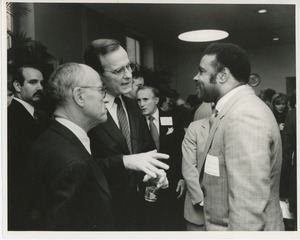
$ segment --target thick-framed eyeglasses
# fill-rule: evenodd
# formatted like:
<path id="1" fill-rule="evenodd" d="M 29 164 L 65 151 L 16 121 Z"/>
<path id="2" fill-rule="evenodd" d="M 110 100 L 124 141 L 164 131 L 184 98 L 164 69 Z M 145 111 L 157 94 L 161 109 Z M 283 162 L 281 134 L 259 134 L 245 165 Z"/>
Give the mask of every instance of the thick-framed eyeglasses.
<path id="1" fill-rule="evenodd" d="M 132 62 L 130 62 L 125 66 L 123 66 L 114 70 L 110 71 L 111 70 L 104 70 L 105 72 L 109 72 L 119 76 L 121 76 L 122 75 L 123 77 L 126 71 L 126 69 L 132 73 L 134 70 L 135 72 L 136 67 L 136 63 Z"/>
<path id="2" fill-rule="evenodd" d="M 78 86 L 81 88 L 86 88 L 97 89 L 101 94 L 104 99 L 106 96 L 106 91 L 104 87 L 90 86 Z"/>

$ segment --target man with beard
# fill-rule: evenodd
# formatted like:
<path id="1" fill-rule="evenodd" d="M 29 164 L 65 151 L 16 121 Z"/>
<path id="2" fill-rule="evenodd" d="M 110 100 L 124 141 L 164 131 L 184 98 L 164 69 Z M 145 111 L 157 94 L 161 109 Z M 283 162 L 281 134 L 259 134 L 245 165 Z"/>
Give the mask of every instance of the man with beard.
<path id="1" fill-rule="evenodd" d="M 255 94 L 252 88 L 247 85 L 251 69 L 249 60 L 245 51 L 237 45 L 226 43 L 213 43 L 205 50 L 198 67 L 199 73 L 193 78 L 202 101 L 216 103 L 215 111 L 209 122 L 211 126 L 200 167 L 200 185 L 203 191 L 204 197 L 203 207 L 206 231 L 277 231 L 284 230 L 281 210 L 279 204 L 279 186 L 282 157 L 281 139 L 277 123 L 270 109 Z"/>
<path id="2" fill-rule="evenodd" d="M 14 98 L 8 108 L 8 230 L 22 230 L 23 226 L 22 219 L 23 215 L 22 208 L 22 191 L 24 188 L 24 170 L 26 163 L 24 156 L 31 144 L 41 133 L 45 125 L 46 120 L 45 115 L 42 117 L 38 117 L 36 113 L 36 105 L 41 101 L 43 92 L 43 76 L 40 70 L 33 66 L 23 66 L 17 69 L 16 70 L 13 76 L 13 84 Z"/>

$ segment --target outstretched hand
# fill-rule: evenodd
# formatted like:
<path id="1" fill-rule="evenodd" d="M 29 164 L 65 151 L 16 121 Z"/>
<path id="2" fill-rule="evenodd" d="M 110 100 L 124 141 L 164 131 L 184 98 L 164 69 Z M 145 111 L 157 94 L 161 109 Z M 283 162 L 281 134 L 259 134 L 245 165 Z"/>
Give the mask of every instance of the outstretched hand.
<path id="1" fill-rule="evenodd" d="M 159 159 L 168 159 L 169 155 L 161 153 L 158 153 L 157 150 L 152 150 L 154 151 L 149 151 L 149 152 L 123 156 L 123 161 L 126 169 L 129 169 L 137 171 L 141 171 L 147 174 L 153 178 L 155 178 L 161 174 L 161 169 L 169 170 L 169 166 L 166 164 L 158 160 Z"/>

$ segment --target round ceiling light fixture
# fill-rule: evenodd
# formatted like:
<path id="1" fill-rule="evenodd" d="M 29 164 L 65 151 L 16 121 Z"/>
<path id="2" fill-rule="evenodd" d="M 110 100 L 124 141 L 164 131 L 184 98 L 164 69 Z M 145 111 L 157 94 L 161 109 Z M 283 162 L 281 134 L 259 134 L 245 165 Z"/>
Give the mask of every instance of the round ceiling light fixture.
<path id="1" fill-rule="evenodd" d="M 178 38 L 183 41 L 192 42 L 206 42 L 220 40 L 228 37 L 229 36 L 228 32 L 220 30 L 208 29 L 204 29 L 206 30 L 199 30 L 186 32 L 179 35 Z"/>
<path id="2" fill-rule="evenodd" d="M 261 9 L 257 11 L 259 12 L 257 13 L 263 14 L 267 12 L 267 10 L 265 9 Z"/>

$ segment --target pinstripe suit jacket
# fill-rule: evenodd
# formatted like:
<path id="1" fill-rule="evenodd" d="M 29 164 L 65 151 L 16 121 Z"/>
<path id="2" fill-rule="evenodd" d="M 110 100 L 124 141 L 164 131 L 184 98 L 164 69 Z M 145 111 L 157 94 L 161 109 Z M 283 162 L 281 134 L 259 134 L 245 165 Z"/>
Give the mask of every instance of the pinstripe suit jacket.
<path id="1" fill-rule="evenodd" d="M 247 86 L 234 94 L 224 106 L 218 115 L 212 126 L 206 146 L 204 155 L 205 159 L 200 177 L 200 184 L 202 187 L 204 195 L 204 213 L 206 229 L 215 231 L 219 230 L 223 231 L 230 230 L 254 230 L 273 231 L 284 230 L 282 219 L 282 215 L 279 204 L 279 186 L 282 156 L 282 152 L 281 139 L 275 118 L 269 108 L 255 94 L 251 87 Z"/>

